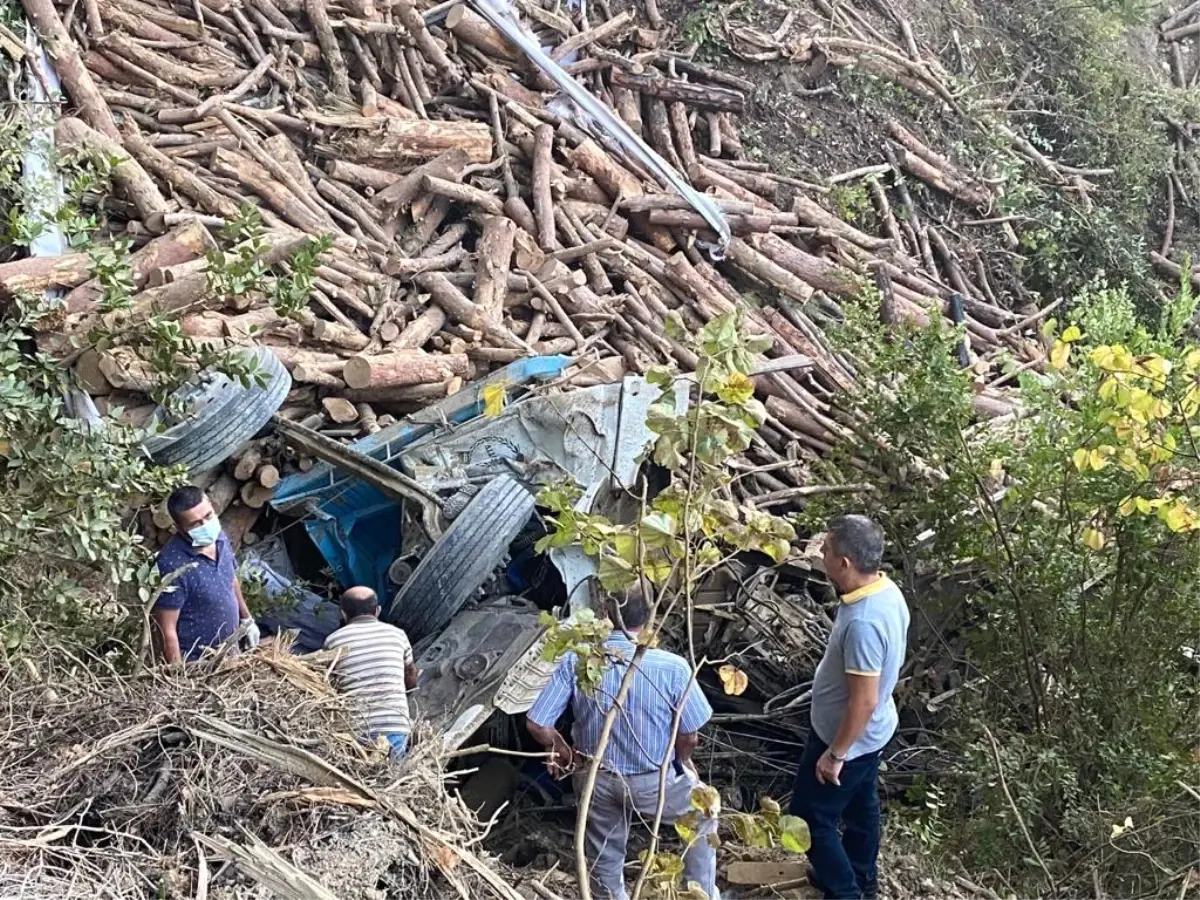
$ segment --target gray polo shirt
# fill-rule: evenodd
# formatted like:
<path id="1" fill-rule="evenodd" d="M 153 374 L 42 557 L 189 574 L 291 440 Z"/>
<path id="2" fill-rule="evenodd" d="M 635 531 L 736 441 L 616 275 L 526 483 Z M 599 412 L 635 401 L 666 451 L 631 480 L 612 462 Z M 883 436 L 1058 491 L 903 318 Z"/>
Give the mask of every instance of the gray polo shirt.
<path id="1" fill-rule="evenodd" d="M 816 671 L 812 692 L 812 725 L 818 737 L 827 744 L 833 741 L 840 727 L 849 699 L 848 674 L 879 676 L 879 703 L 860 737 L 850 748 L 846 757 L 850 759 L 881 750 L 893 736 L 898 720 L 893 694 L 905 656 L 910 615 L 903 594 L 891 580 L 881 575 L 878 580 L 843 597 L 825 653 Z"/>

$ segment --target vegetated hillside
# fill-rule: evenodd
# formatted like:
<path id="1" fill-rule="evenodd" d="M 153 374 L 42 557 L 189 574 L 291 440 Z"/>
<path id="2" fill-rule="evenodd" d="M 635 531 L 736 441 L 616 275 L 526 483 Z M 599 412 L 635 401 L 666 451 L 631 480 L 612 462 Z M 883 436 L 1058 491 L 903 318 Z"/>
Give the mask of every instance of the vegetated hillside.
<path id="1" fill-rule="evenodd" d="M 1095 490 L 1112 471 L 1072 479 L 1071 439 L 1087 447 L 1087 410 L 1101 380 L 1084 363 L 1012 367 L 1046 374 L 1003 379 L 1044 415 L 1073 400 L 1069 427 L 999 429 L 970 449 L 961 435 L 981 436 L 960 414 L 971 387 L 940 362 L 954 345 L 915 337 L 903 348 L 874 325 L 857 321 L 838 346 L 899 396 L 858 397 L 865 434 L 943 468 L 959 486 L 914 497 L 899 454 L 867 457 L 889 472 L 871 509 L 885 520 L 913 579 L 916 569 L 953 577 L 954 590 L 915 588 L 914 673 L 906 723 L 930 742 L 890 774 L 906 786 L 908 803 L 891 804 L 891 852 L 916 848 L 918 873 L 966 864 L 957 874 L 1006 895 L 1040 895 L 1057 890 L 1119 896 L 1185 895 L 1195 890 L 1200 808 L 1195 793 L 1196 668 L 1178 636 L 1195 634 L 1196 539 L 1109 521 L 1100 510 L 1139 490 L 1136 477 Z M 753 102 L 741 122 L 748 156 L 810 183 L 828 208 L 870 234 L 894 234 L 911 258 L 964 294 L 1072 324 L 1090 346 L 1116 344 L 1182 363 L 1197 336 L 1194 301 L 1179 282 L 1198 245 L 1200 184 L 1192 136 L 1200 55 L 1187 5 L 928 2 L 816 3 L 681 3 L 666 15 L 703 60 L 754 81 Z M 976 209 L 932 181 L 890 169 L 906 132 L 923 142 L 934 165 L 990 187 L 997 197 Z M 1041 531 L 1046 503 L 1096 516 L 1093 529 Z M 936 522 L 937 540 L 918 550 L 913 540 Z M 1196 417 L 1185 410 L 1175 423 L 1186 436 Z M 940 72 L 948 97 L 929 84 L 928 72 Z M 862 469 L 844 464 L 841 477 L 857 481 Z M 916 878 L 905 889 L 945 890 Z M 1190 474 L 1173 483 L 1185 492 L 1196 490 Z M 1143 621 L 1144 602 L 1153 602 L 1160 615 Z M 1165 557 L 1177 577 L 1160 578 Z M 980 517 L 954 518 L 974 505 Z"/>
<path id="2" fill-rule="evenodd" d="M 1178 263 L 1194 246 L 1200 193 L 1189 122 L 1196 114 L 1195 86 L 1179 89 L 1171 83 L 1166 46 L 1158 47 L 1158 24 L 1170 11 L 1145 2 L 1062 4 L 1025 0 L 995 5 L 960 0 L 830 4 L 818 3 L 681 3 L 670 10 L 681 40 L 698 47 L 698 56 L 754 80 L 753 102 L 741 122 L 748 155 L 817 182 L 888 161 L 890 123 L 896 120 L 933 150 L 998 190 L 1000 196 L 989 208 L 967 213 L 919 179 L 907 178 L 922 225 L 939 227 L 972 280 L 1014 308 L 1074 294 L 1097 279 L 1128 283 L 1148 309 L 1161 296 L 1149 252 L 1164 249 Z M 873 232 L 882 225 L 866 179 L 840 180 L 827 196 L 838 211 Z M 949 97 L 936 96 L 918 74 L 925 68 L 941 73 L 951 87 Z M 1186 46 L 1183 83 L 1195 85 L 1195 48 Z M 890 175 L 875 175 L 884 186 L 893 183 Z"/>

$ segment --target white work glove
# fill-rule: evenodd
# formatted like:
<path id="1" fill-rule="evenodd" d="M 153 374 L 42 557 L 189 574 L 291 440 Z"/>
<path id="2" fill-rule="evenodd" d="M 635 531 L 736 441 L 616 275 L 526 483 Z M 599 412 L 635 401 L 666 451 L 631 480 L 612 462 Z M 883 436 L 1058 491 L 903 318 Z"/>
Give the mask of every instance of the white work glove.
<path id="1" fill-rule="evenodd" d="M 246 642 L 248 649 L 254 649 L 259 646 L 261 639 L 261 635 L 260 628 L 252 617 L 248 617 L 240 620 L 239 624 L 247 626 L 244 638 Z"/>

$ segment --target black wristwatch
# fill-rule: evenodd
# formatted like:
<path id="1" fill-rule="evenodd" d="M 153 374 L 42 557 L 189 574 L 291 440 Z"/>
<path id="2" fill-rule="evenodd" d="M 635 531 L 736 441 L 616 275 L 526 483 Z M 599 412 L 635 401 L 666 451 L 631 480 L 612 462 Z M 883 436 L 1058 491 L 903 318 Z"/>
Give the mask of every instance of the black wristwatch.
<path id="1" fill-rule="evenodd" d="M 836 761 L 843 763 L 848 759 L 846 754 L 839 755 L 830 747 L 826 751 L 831 758 Z"/>

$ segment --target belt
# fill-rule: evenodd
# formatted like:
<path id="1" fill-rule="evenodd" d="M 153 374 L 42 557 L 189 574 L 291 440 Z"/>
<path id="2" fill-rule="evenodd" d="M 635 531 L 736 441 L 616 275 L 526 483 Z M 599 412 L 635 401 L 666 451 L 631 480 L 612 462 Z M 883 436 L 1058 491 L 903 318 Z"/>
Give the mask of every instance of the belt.
<path id="1" fill-rule="evenodd" d="M 603 768 L 600 770 L 602 774 L 624 778 L 638 777 L 652 774 L 656 775 L 660 773 L 661 769 L 657 767 L 652 769 L 636 772 L 620 772 Z M 677 759 L 673 759 L 671 765 L 676 775 L 681 776 L 685 774 L 684 768 L 681 762 Z"/>

